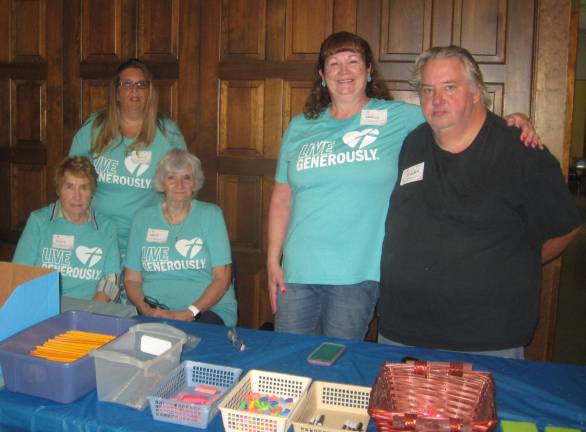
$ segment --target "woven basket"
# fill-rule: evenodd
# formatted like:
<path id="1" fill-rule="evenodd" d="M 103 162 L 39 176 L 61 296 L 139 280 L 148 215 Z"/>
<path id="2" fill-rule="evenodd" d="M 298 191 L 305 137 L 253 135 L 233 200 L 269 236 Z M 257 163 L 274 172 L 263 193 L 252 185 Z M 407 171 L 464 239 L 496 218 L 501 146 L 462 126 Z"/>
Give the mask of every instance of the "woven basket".
<path id="1" fill-rule="evenodd" d="M 497 423 L 494 399 L 494 384 L 490 373 L 473 371 L 470 364 L 454 363 L 409 362 L 404 364 L 387 363 L 382 367 L 371 393 L 369 404 L 368 413 L 375 422 L 379 431 L 386 432 L 416 431 L 453 432 L 486 432 L 492 430 Z"/>

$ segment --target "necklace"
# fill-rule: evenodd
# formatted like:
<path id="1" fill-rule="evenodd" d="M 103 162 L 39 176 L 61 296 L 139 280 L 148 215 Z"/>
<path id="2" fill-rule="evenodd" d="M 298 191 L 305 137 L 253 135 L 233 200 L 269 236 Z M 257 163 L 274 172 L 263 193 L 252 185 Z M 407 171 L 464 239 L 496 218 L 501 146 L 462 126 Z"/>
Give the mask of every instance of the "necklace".
<path id="1" fill-rule="evenodd" d="M 163 213 L 166 220 L 169 226 L 169 231 L 175 238 L 175 243 L 177 242 L 190 213 L 191 209 L 191 202 L 185 214 L 180 223 L 176 224 L 172 222 L 176 219 L 171 215 L 171 213 L 166 205 L 163 209 Z"/>

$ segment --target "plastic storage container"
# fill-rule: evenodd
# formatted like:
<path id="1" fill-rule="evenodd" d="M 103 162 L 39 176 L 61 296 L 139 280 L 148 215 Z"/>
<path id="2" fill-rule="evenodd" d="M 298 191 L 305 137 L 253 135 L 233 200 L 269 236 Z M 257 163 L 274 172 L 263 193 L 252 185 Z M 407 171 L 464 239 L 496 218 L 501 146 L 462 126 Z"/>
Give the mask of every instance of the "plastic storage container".
<path id="1" fill-rule="evenodd" d="M 151 323 L 134 325 L 124 334 L 114 341 L 103 347 L 92 352 L 95 359 L 97 392 L 99 401 L 119 403 L 137 409 L 143 409 L 147 403 L 147 398 L 152 389 L 174 369 L 178 364 L 183 345 L 188 338 L 185 333 L 167 324 Z"/>
<path id="2" fill-rule="evenodd" d="M 71 403 L 96 387 L 96 377 L 93 358 L 89 355 L 76 361 L 68 363 L 57 362 L 31 356 L 30 352 L 49 339 L 70 330 L 76 330 L 102 333 L 119 336 L 135 323 L 133 319 L 115 317 L 78 311 L 69 311 L 48 319 L 26 329 L 0 343 L 0 360 L 7 389 L 13 391 L 40 397 L 63 403 Z"/>
<path id="3" fill-rule="evenodd" d="M 367 387 L 320 381 L 314 381 L 307 395 L 303 398 L 291 419 L 295 432 L 328 432 L 341 431 L 351 425 L 358 429 L 358 425 L 362 424 L 360 430 L 366 431 L 369 421 L 369 416 L 367 411 L 369 403 L 371 388 Z M 321 417 L 321 424 L 313 424 L 313 420 Z"/>
<path id="4" fill-rule="evenodd" d="M 289 427 L 290 423 L 302 398 L 306 393 L 311 383 L 311 378 L 293 375 L 257 370 L 250 370 L 245 376 L 228 394 L 219 405 L 221 411 L 224 428 L 228 432 L 252 431 L 285 432 Z M 284 398 L 293 398 L 291 413 L 285 417 L 278 417 L 265 414 L 259 414 L 239 409 L 240 404 L 250 392 L 273 395 Z"/>
<path id="5" fill-rule="evenodd" d="M 162 382 L 156 388 L 148 398 L 152 415 L 155 420 L 201 428 L 206 428 L 218 412 L 218 405 L 227 392 L 238 380 L 242 372 L 241 369 L 198 362 L 186 361 L 179 366 Z M 179 401 L 174 398 L 182 392 L 187 392 L 202 384 L 217 387 L 219 391 L 217 398 L 209 405 Z"/>

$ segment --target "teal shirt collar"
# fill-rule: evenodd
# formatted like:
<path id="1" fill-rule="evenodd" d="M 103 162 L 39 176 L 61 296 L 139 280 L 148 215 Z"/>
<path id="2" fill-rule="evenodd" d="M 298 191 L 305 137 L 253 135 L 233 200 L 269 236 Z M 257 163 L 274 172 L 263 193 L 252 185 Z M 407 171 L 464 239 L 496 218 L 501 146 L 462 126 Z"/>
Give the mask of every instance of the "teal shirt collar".
<path id="1" fill-rule="evenodd" d="M 59 218 L 64 217 L 61 205 L 59 200 L 52 204 L 51 212 L 50 214 L 49 221 L 52 222 Z M 91 206 L 89 208 L 89 220 L 92 226 L 96 230 L 98 230 L 98 226 L 97 221 L 95 216 L 95 212 Z"/>

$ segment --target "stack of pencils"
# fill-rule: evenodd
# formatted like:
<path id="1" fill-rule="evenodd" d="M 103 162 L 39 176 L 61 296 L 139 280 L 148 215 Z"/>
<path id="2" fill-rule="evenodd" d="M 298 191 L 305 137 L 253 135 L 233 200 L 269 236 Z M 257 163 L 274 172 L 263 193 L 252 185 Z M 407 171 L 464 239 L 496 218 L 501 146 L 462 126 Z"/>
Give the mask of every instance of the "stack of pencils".
<path id="1" fill-rule="evenodd" d="M 93 350 L 100 347 L 113 340 L 115 336 L 99 333 L 74 330 L 68 330 L 68 331 L 54 337 L 39 345 L 31 353 L 31 355 L 53 361 L 66 363 L 75 361 L 85 356 Z"/>

